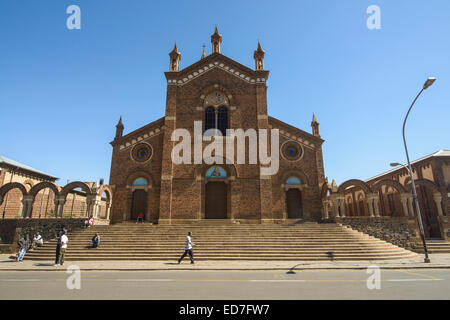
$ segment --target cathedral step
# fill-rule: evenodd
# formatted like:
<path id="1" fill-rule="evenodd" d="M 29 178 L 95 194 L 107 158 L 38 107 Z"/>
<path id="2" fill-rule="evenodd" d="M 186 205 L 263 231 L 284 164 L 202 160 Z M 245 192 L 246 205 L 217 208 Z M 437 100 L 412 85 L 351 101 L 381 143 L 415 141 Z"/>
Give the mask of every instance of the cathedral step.
<path id="1" fill-rule="evenodd" d="M 416 253 L 408 251 L 386 242 L 356 231 L 334 224 L 321 224 L 310 222 L 303 222 L 295 224 L 263 225 L 247 225 L 225 224 L 221 221 L 216 225 L 209 225 L 209 219 L 206 225 L 166 225 L 136 224 L 131 222 L 107 226 L 96 226 L 78 231 L 69 234 L 69 245 L 66 256 L 68 260 L 176 260 L 183 251 L 187 231 L 193 231 L 193 242 L 199 244 L 194 250 L 196 258 L 200 260 L 363 260 L 404 259 L 414 257 Z M 48 241 L 44 246 L 31 251 L 26 255 L 26 259 L 41 260 L 54 260 L 56 240 Z M 96 249 L 86 248 L 95 231 L 99 233 L 101 237 L 100 247 Z"/>

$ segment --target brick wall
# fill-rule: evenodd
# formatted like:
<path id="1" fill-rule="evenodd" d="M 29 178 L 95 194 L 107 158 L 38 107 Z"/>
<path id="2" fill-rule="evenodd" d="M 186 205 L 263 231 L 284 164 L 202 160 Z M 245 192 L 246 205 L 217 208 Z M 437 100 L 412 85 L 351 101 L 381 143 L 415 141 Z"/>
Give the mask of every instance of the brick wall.
<path id="1" fill-rule="evenodd" d="M 303 157 L 300 161 L 294 162 L 280 159 L 280 172 L 269 180 L 261 180 L 259 169 L 259 165 L 237 164 L 232 167 L 224 165 L 227 170 L 236 172 L 235 180 L 228 180 L 228 207 L 229 215 L 236 219 L 258 219 L 262 217 L 270 219 L 281 219 L 286 212 L 282 177 L 289 171 L 298 170 L 305 178 L 302 196 L 305 217 L 319 219 L 321 215 L 321 203 L 319 185 L 323 182 L 324 174 L 321 144 L 323 140 L 267 116 L 267 86 L 263 83 L 249 83 L 219 68 L 213 68 L 182 86 L 168 85 L 165 117 L 147 125 L 112 142 L 113 152 L 111 163 L 110 184 L 116 189 L 110 218 L 115 222 L 129 218 L 132 202 L 132 181 L 139 176 L 148 177 L 152 182 L 147 191 L 147 206 L 146 219 L 198 219 L 204 211 L 204 193 L 206 180 L 195 175 L 206 170 L 207 164 L 198 165 L 190 164 L 172 165 L 170 154 L 174 144 L 170 139 L 172 131 L 177 128 L 187 129 L 194 137 L 194 121 L 204 121 L 204 107 L 201 97 L 218 90 L 225 95 L 229 102 L 229 129 L 267 129 L 271 127 L 283 130 L 279 146 L 286 140 L 303 138 L 308 141 Z M 238 71 L 256 77 L 266 78 L 268 71 L 255 72 L 219 54 L 193 65 L 178 73 L 171 73 L 165 76 L 182 79 L 203 65 L 218 60 Z M 153 151 L 153 157 L 143 164 L 133 160 L 130 152 L 134 144 L 140 141 L 151 143 Z M 168 180 L 161 181 L 161 176 Z M 204 141 L 203 146 L 209 144 Z"/>

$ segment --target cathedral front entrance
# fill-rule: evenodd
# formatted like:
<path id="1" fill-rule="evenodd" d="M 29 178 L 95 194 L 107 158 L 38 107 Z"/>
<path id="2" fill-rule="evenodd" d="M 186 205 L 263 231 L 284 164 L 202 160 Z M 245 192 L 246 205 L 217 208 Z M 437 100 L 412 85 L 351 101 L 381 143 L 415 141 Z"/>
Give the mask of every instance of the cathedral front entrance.
<path id="1" fill-rule="evenodd" d="M 207 182 L 205 189 L 205 219 L 227 219 L 227 185 L 223 182 L 217 182 Z"/>

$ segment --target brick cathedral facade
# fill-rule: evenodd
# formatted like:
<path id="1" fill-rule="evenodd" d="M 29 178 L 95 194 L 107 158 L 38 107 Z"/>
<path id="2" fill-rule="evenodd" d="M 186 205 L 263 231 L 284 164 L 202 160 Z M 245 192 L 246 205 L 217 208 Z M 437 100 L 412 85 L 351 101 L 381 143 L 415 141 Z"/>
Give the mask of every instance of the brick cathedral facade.
<path id="1" fill-rule="evenodd" d="M 278 223 L 287 219 L 306 218 L 318 220 L 322 215 L 321 187 L 325 180 L 321 140 L 318 121 L 313 117 L 311 134 L 269 116 L 267 110 L 267 81 L 270 73 L 264 67 L 264 52 L 259 44 L 254 54 L 255 68 L 249 68 L 221 54 L 220 47 L 222 38 L 217 29 L 211 37 L 212 53 L 207 56 L 204 51 L 200 60 L 180 71 L 181 56 L 176 46 L 170 54 L 169 71 L 164 74 L 167 80 L 166 116 L 123 136 L 122 118 L 117 125 L 115 139 L 110 143 L 113 147 L 110 176 L 110 185 L 114 191 L 111 220 L 117 222 L 136 218 L 139 213 L 143 213 L 146 220 L 161 224 L 180 223 L 189 223 L 205 219 L 228 219 L 245 223 Z M 192 163 L 175 164 L 172 157 L 173 149 L 177 143 L 171 139 L 175 129 L 185 129 L 194 137 L 194 121 L 201 121 L 203 130 L 214 128 L 226 134 L 226 129 L 279 130 L 279 168 L 276 174 L 266 175 L 261 173 L 262 164 L 259 157 L 256 163 L 250 163 L 247 153 L 245 164 L 237 163 L 236 158 L 227 161 L 225 151 L 222 163 L 208 164 L 205 158 L 201 163 L 196 163 L 192 152 Z M 201 140 L 201 144 L 204 149 L 209 143 Z"/>

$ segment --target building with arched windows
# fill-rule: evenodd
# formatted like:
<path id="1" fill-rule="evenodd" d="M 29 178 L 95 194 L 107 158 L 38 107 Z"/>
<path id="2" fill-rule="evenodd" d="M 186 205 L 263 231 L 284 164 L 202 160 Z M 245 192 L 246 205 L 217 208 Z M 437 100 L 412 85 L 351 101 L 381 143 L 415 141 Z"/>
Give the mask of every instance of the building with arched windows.
<path id="1" fill-rule="evenodd" d="M 111 165 L 110 184 L 114 192 L 111 214 L 112 221 L 135 220 L 139 213 L 143 213 L 146 220 L 161 223 L 188 223 L 209 219 L 225 219 L 239 221 L 243 223 L 275 223 L 290 219 L 320 219 L 322 206 L 321 187 L 324 182 L 324 170 L 322 152 L 323 141 L 319 133 L 319 124 L 314 116 L 311 124 L 313 133 L 309 133 L 269 116 L 267 110 L 267 81 L 270 73 L 264 67 L 264 52 L 259 41 L 254 52 L 255 68 L 249 68 L 221 54 L 220 48 L 222 39 L 217 28 L 211 37 L 212 51 L 210 55 L 203 54 L 198 61 L 184 69 L 180 68 L 181 55 L 176 45 L 170 53 L 169 71 L 165 73 L 167 88 L 165 116 L 125 135 L 122 117 L 116 127 Z M 245 148 L 244 157 L 237 146 L 232 156 L 224 146 L 221 151 L 216 149 L 206 158 L 203 152 L 212 147 L 210 142 L 230 138 L 229 130 L 241 130 Z M 265 174 L 263 170 L 268 164 L 261 157 L 262 146 L 260 142 L 262 132 L 267 132 L 267 154 L 279 154 L 276 173 Z M 180 132 L 194 138 L 188 144 L 193 150 L 183 154 L 184 161 L 178 164 L 174 159 L 176 140 Z M 253 144 L 258 144 L 258 151 L 253 156 L 249 151 Z M 278 141 L 272 140 L 271 134 L 278 131 Z M 252 137 L 251 129 L 259 135 Z M 197 155 L 198 148 L 202 157 L 198 159 Z"/>

